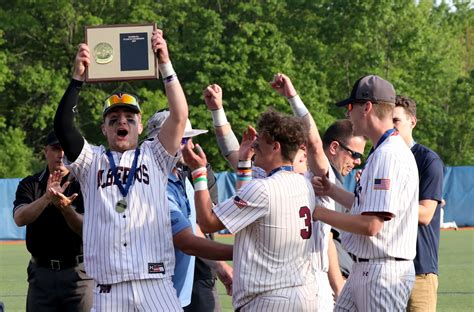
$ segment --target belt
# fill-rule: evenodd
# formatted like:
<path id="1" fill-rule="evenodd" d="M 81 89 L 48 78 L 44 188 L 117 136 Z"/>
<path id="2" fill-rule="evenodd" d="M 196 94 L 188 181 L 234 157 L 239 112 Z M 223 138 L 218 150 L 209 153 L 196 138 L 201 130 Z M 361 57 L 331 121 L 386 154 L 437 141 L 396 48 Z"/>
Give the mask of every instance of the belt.
<path id="1" fill-rule="evenodd" d="M 36 257 L 32 256 L 31 258 L 31 262 L 37 264 L 38 266 L 48 268 L 52 270 L 58 271 L 74 267 L 82 263 L 83 261 L 83 255 L 78 255 L 78 256 L 59 259 L 51 259 L 39 257 Z"/>
<path id="2" fill-rule="evenodd" d="M 402 258 L 394 257 L 378 258 L 374 259 L 360 258 L 351 253 L 349 253 L 349 254 L 351 258 L 354 262 L 368 262 L 371 260 L 382 260 L 384 259 L 388 260 L 403 261 L 409 261 L 406 259 Z"/>

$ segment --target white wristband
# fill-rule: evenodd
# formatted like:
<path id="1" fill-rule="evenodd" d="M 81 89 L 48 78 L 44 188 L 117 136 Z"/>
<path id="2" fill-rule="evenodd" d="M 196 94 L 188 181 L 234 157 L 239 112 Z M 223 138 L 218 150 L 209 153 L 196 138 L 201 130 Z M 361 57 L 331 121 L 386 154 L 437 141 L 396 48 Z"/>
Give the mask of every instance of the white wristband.
<path id="1" fill-rule="evenodd" d="M 213 124 L 217 127 L 226 125 L 228 122 L 223 108 L 221 108 L 217 110 L 212 110 L 211 112 L 213 120 Z"/>
<path id="2" fill-rule="evenodd" d="M 162 63 L 158 65 L 162 78 L 164 79 L 173 75 L 177 75 L 176 74 L 170 61 L 166 63 Z"/>
<path id="3" fill-rule="evenodd" d="M 239 160 L 238 163 L 237 167 L 240 168 L 251 168 L 252 166 L 252 161 L 250 160 Z"/>
<path id="4" fill-rule="evenodd" d="M 194 191 L 203 191 L 208 189 L 208 185 L 207 180 L 205 181 L 200 181 L 195 183 L 194 186 Z"/>
<path id="5" fill-rule="evenodd" d="M 293 112 L 295 116 L 299 117 L 303 117 L 309 113 L 309 112 L 305 105 L 298 94 L 290 98 L 288 98 L 288 102 L 289 102 Z"/>

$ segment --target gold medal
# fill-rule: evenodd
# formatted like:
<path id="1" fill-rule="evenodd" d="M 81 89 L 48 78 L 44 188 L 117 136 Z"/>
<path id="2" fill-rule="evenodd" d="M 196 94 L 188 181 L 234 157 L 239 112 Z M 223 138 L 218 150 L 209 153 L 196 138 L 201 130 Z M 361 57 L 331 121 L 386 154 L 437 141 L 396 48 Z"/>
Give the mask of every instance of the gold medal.
<path id="1" fill-rule="evenodd" d="M 96 63 L 101 64 L 106 64 L 112 61 L 114 54 L 113 48 L 110 44 L 105 42 L 102 42 L 97 44 L 94 48 L 93 54 L 95 59 Z"/>
<path id="2" fill-rule="evenodd" d="M 127 203 L 125 199 L 120 199 L 122 200 L 119 200 L 116 204 L 115 210 L 119 213 L 123 213 L 127 208 Z"/>

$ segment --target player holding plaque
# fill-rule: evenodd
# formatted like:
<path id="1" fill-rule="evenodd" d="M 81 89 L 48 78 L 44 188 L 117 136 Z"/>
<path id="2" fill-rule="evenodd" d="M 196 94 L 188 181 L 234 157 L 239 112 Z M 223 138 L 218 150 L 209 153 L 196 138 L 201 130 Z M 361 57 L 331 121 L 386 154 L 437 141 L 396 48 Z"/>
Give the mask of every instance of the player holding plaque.
<path id="1" fill-rule="evenodd" d="M 167 46 L 161 30 L 154 30 L 151 37 L 151 45 L 159 64 L 159 69 L 164 80 L 170 114 L 156 138 L 138 145 L 138 136 L 143 131 L 141 111 L 137 97 L 126 93 L 114 93 L 105 101 L 101 129 L 107 140 L 108 147 L 92 145 L 83 138 L 74 124 L 73 107 L 77 104 L 86 69 L 94 60 L 93 52 L 87 44 L 81 44 L 76 56 L 73 77 L 58 107 L 54 122 L 55 129 L 68 161 L 70 171 L 79 180 L 84 197 L 85 209 L 83 236 L 84 244 L 84 260 L 87 272 L 96 282 L 93 311 L 181 311 L 180 304 L 171 280 L 174 269 L 174 251 L 172 242 L 170 216 L 166 192 L 168 174 L 180 157 L 180 145 L 188 115 L 188 108 L 185 96 L 169 58 Z"/>

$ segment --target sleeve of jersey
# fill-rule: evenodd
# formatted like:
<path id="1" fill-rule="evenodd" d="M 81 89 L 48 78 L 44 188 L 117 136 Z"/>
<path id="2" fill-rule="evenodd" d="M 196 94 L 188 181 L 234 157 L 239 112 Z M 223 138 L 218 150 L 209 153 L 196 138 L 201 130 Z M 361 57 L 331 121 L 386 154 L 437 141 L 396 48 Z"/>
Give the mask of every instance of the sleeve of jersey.
<path id="1" fill-rule="evenodd" d="M 93 160 L 94 156 L 94 153 L 99 151 L 102 147 L 93 146 L 89 144 L 85 139 L 84 144 L 81 152 L 74 162 L 70 162 L 67 158 L 65 162 L 67 168 L 69 169 L 72 174 L 81 184 L 86 183 L 91 183 L 87 182 L 87 178 L 92 165 Z"/>
<path id="2" fill-rule="evenodd" d="M 172 200 L 171 196 L 168 196 L 168 199 L 170 210 L 171 223 L 172 233 L 173 236 L 177 234 L 183 230 L 191 227 L 191 225 L 189 221 L 183 214 L 176 201 Z"/>
<path id="3" fill-rule="evenodd" d="M 171 170 L 176 164 L 181 157 L 181 150 L 174 156 L 169 154 L 157 137 L 152 140 L 143 142 L 143 144 L 151 144 L 151 146 L 155 160 L 159 167 L 167 174 L 171 171 Z"/>
<path id="4" fill-rule="evenodd" d="M 442 160 L 438 157 L 431 159 L 424 168 L 419 168 L 420 172 L 419 196 L 419 200 L 433 200 L 441 202 L 442 198 L 442 194 L 444 171 L 444 166 Z"/>
<path id="5" fill-rule="evenodd" d="M 384 151 L 379 153 L 375 153 L 368 169 L 365 181 L 366 194 L 361 207 L 362 214 L 374 213 L 379 214 L 388 220 L 395 216 L 402 192 L 401 191 L 404 187 L 406 175 L 396 154 Z"/>
<path id="6" fill-rule="evenodd" d="M 15 199 L 13 205 L 13 215 L 17 209 L 23 206 L 32 203 L 35 199 L 33 198 L 34 190 L 33 179 L 32 177 L 28 177 L 22 180 L 21 180 L 17 188 Z"/>
<path id="7" fill-rule="evenodd" d="M 228 230 L 232 233 L 236 233 L 248 226 L 260 218 L 266 215 L 269 211 L 269 203 L 268 192 L 262 180 L 253 180 L 240 189 L 235 196 L 214 207 L 213 210 L 216 215 Z"/>

